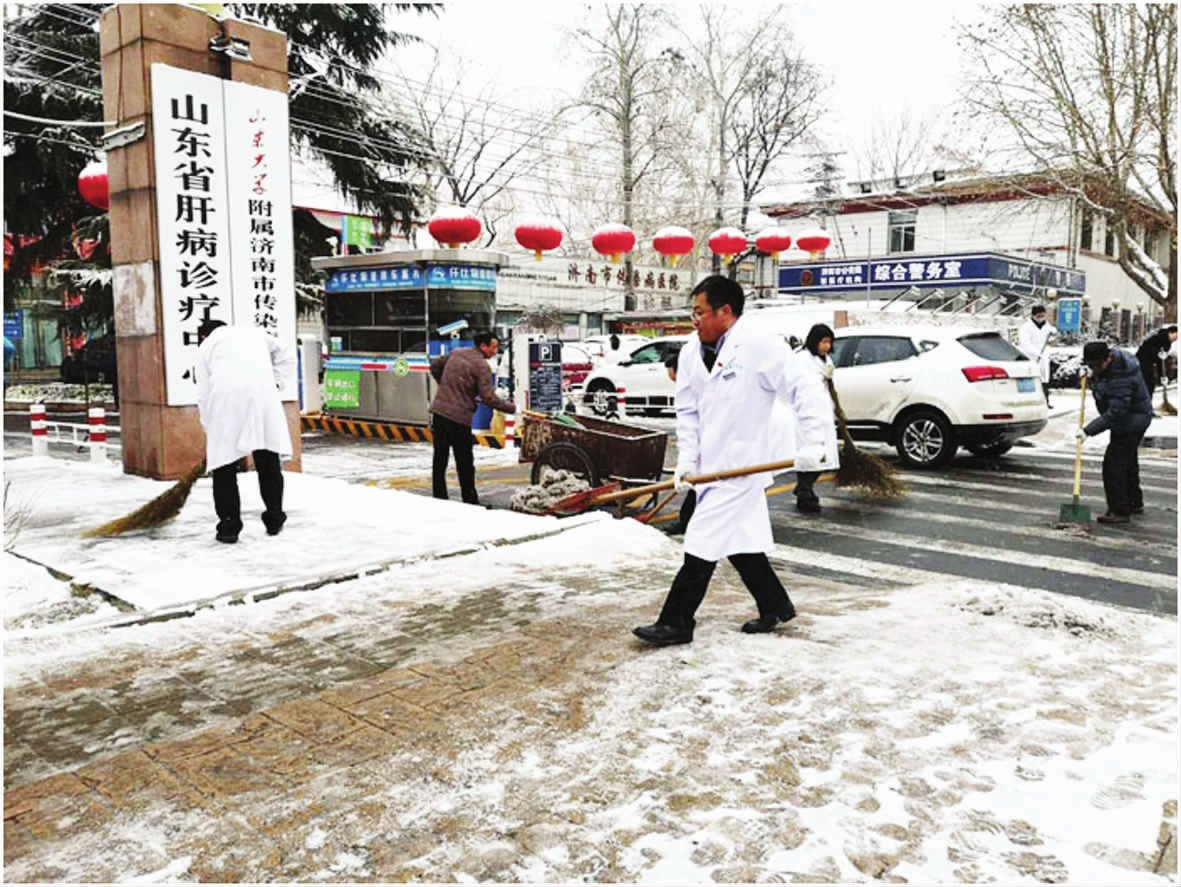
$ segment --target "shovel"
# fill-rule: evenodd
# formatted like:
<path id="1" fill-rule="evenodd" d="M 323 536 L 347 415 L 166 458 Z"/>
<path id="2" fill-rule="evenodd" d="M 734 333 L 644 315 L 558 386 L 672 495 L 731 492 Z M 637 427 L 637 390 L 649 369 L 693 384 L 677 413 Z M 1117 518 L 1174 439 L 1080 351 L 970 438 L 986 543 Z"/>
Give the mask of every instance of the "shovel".
<path id="1" fill-rule="evenodd" d="M 1080 505 L 1081 485 L 1082 453 L 1083 440 L 1079 438 L 1076 442 L 1076 451 L 1074 475 L 1073 498 L 1072 503 L 1060 505 L 1059 523 L 1091 524 L 1091 512 L 1088 506 Z M 1083 375 L 1081 381 L 1081 401 L 1079 419 L 1079 427 L 1083 428 L 1085 420 L 1087 376 Z"/>
<path id="2" fill-rule="evenodd" d="M 650 494 L 673 489 L 675 485 L 672 479 L 651 484 L 620 490 L 617 482 L 573 494 L 559 501 L 546 510 L 545 514 L 553 514 L 558 512 L 575 513 L 594 507 L 618 501 L 624 501 Z M 693 485 L 769 471 L 781 471 L 794 467 L 795 460 L 784 460 L 776 462 L 698 475 L 687 475 L 684 481 Z"/>

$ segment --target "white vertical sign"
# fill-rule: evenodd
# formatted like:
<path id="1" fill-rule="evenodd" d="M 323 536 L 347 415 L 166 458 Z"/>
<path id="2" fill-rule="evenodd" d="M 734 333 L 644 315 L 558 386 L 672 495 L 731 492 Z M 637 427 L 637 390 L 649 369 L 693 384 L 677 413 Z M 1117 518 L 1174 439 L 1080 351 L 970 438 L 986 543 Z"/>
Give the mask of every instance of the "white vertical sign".
<path id="1" fill-rule="evenodd" d="M 161 319 L 165 367 L 166 403 L 172 407 L 197 403 L 195 375 L 198 327 L 208 318 L 232 322 L 232 296 L 222 81 L 218 78 L 154 63 L 151 67 L 153 131 L 162 314 Z"/>
<path id="2" fill-rule="evenodd" d="M 287 93 L 224 80 L 230 238 L 232 243 L 233 313 L 236 325 L 255 324 L 294 350 L 296 343 L 296 321 L 288 112 Z M 283 400 L 297 399 L 297 379 L 293 361 L 292 370 L 281 384 Z"/>

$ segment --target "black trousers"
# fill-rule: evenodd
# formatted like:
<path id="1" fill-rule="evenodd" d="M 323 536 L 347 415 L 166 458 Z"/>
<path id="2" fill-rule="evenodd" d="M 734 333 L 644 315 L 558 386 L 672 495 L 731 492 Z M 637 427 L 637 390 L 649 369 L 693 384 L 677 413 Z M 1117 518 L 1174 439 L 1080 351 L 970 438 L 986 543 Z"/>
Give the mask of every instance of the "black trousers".
<path id="1" fill-rule="evenodd" d="M 1151 400 L 1151 398 L 1158 381 L 1157 365 L 1157 360 L 1140 360 L 1140 366 L 1141 372 Z"/>
<path id="2" fill-rule="evenodd" d="M 1139 447 L 1148 426 L 1137 431 L 1111 432 L 1109 444 L 1105 452 L 1103 464 L 1103 481 L 1108 511 L 1118 515 L 1128 515 L 1133 508 L 1143 508 L 1143 494 L 1140 483 L 1138 456 Z"/>
<path id="3" fill-rule="evenodd" d="M 217 528 L 219 532 L 239 533 L 242 528 L 240 500 L 237 477 L 242 465 L 237 461 L 215 468 L 212 472 L 215 511 L 219 520 Z M 267 450 L 254 450 L 252 455 L 258 477 L 259 489 L 265 508 L 262 519 L 269 529 L 276 522 L 281 523 L 286 517 L 282 509 L 284 484 L 279 455 L 275 452 Z"/>
<path id="4" fill-rule="evenodd" d="M 814 485 L 816 481 L 820 476 L 820 472 L 797 472 L 797 481 L 795 491 L 796 500 L 804 501 L 819 502 L 818 498 L 814 490 Z"/>
<path id="5" fill-rule="evenodd" d="M 717 562 L 704 560 L 686 553 L 683 564 L 675 577 L 658 620 L 661 624 L 692 630 L 695 626 L 695 612 L 702 603 Z M 760 616 L 775 615 L 785 619 L 794 614 L 794 606 L 763 552 L 730 555 L 728 559 L 738 572 L 744 584 L 755 600 Z"/>
<path id="6" fill-rule="evenodd" d="M 433 497 L 439 499 L 448 499 L 446 476 L 450 452 L 454 451 L 455 461 L 462 501 L 468 504 L 480 504 L 475 484 L 472 430 L 470 426 L 452 420 L 437 414 L 432 414 L 433 446 L 433 462 L 432 467 Z"/>

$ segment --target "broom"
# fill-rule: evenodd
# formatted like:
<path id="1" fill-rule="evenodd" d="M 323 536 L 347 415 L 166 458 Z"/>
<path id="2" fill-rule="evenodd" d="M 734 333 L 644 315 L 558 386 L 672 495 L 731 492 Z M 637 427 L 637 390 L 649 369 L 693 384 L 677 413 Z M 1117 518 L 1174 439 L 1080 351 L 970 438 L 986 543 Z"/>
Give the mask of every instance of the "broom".
<path id="1" fill-rule="evenodd" d="M 1178 414 L 1177 410 L 1170 402 L 1168 396 L 1168 377 L 1162 365 L 1161 370 L 1162 389 L 1163 399 L 1161 407 L 1161 414 L 1173 416 Z"/>
<path id="2" fill-rule="evenodd" d="M 872 496 L 883 498 L 900 498 L 905 495 L 906 487 L 899 478 L 897 469 L 877 456 L 858 450 L 848 430 L 846 417 L 841 407 L 832 379 L 825 377 L 825 382 L 833 403 L 843 443 L 835 482 L 837 487 L 855 487 Z"/>
<path id="3" fill-rule="evenodd" d="M 84 537 L 105 537 L 118 535 L 132 531 L 156 527 L 173 518 L 179 513 L 197 479 L 205 473 L 205 462 L 202 461 L 179 479 L 172 487 L 145 505 L 125 516 L 84 532 Z"/>

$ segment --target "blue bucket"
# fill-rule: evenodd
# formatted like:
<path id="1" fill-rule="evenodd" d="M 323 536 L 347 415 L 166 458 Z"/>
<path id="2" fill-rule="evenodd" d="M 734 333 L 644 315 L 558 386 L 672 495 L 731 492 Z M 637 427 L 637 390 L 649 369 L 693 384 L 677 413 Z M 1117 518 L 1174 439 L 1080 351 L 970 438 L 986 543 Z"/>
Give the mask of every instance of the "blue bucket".
<path id="1" fill-rule="evenodd" d="M 472 427 L 476 430 L 488 430 L 491 426 L 493 411 L 492 407 L 483 403 L 478 403 L 474 414 Z"/>

